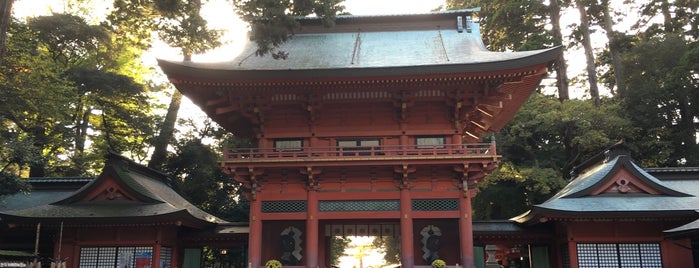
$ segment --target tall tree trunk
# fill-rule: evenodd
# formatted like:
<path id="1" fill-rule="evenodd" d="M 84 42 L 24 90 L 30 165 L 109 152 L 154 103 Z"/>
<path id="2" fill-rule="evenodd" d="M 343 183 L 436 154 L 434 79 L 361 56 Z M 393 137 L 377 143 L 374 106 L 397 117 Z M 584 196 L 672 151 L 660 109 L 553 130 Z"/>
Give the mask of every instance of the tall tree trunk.
<path id="1" fill-rule="evenodd" d="M 148 165 L 149 168 L 159 169 L 165 162 L 167 155 L 167 149 L 173 136 L 178 115 L 181 104 L 182 96 L 181 92 L 175 88 L 173 92 L 166 116 L 161 127 L 160 132 L 154 143 L 154 150 Z M 191 61 L 192 55 L 182 48 L 184 61 Z"/>
<path id="2" fill-rule="evenodd" d="M 84 153 L 85 149 L 85 145 L 87 138 L 87 132 L 89 124 L 89 120 L 91 109 L 88 108 L 82 115 L 80 120 L 76 120 L 78 124 L 75 131 L 75 149 L 72 161 L 74 166 L 74 171 L 78 174 L 68 174 L 71 175 L 81 175 L 85 169 L 84 163 L 85 163 Z"/>
<path id="3" fill-rule="evenodd" d="M 43 152 L 46 147 L 47 143 L 46 130 L 43 126 L 38 125 L 28 129 L 31 136 L 34 137 L 34 141 L 33 146 L 39 156 L 39 159 L 35 160 L 30 163 L 29 170 L 29 177 L 43 177 L 47 176 L 47 167 Z"/>
<path id="4" fill-rule="evenodd" d="M 684 143 L 681 150 L 684 150 L 684 153 L 687 166 L 695 166 L 699 165 L 699 146 L 696 141 L 697 139 L 697 129 L 694 120 L 695 117 L 693 111 L 697 109 L 691 104 L 691 100 L 686 93 L 685 97 L 678 96 L 679 104 L 680 121 L 679 124 L 681 125 L 680 129 L 682 129 L 681 134 L 683 136 L 681 139 Z"/>
<path id="5" fill-rule="evenodd" d="M 2 64 L 4 57 L 6 44 L 6 40 L 7 32 L 9 28 L 10 20 L 11 20 L 12 8 L 14 0 L 0 0 L 0 64 Z"/>
<path id="6" fill-rule="evenodd" d="M 593 51 L 591 43 L 589 27 L 589 21 L 585 7 L 581 0 L 576 0 L 576 4 L 580 13 L 580 30 L 582 34 L 583 38 L 581 41 L 583 45 L 586 58 L 587 71 L 590 90 L 590 94 L 594 105 L 599 107 L 600 100 L 597 77 L 596 72 L 595 60 L 593 55 Z"/>
<path id="7" fill-rule="evenodd" d="M 167 156 L 167 149 L 173 136 L 182 98 L 182 94 L 176 89 L 174 89 L 166 116 L 161 126 L 159 134 L 154 143 L 154 150 L 148 165 L 148 167 L 158 169 L 163 165 Z"/>
<path id="8" fill-rule="evenodd" d="M 609 48 L 615 79 L 615 83 L 617 90 L 621 90 L 625 87 L 624 80 L 623 71 L 623 67 L 621 61 L 621 53 L 617 38 L 613 29 L 613 24 L 610 5 L 609 4 L 609 0 L 603 0 L 602 4 L 604 8 L 604 28 L 609 41 Z M 613 86 L 610 90 L 612 95 L 616 95 Z"/>
<path id="9" fill-rule="evenodd" d="M 559 99 L 561 101 L 569 99 L 569 95 L 567 71 L 567 65 L 563 54 L 561 54 L 554 64 L 554 67 L 556 71 L 558 93 Z M 561 9 L 558 0 L 551 0 L 549 8 L 552 27 L 552 32 L 555 44 L 558 45 L 562 45 L 563 36 L 561 31 L 560 22 L 560 13 Z"/>
<path id="10" fill-rule="evenodd" d="M 670 3 L 666 0 L 662 0 L 661 3 L 661 11 L 663 15 L 664 24 L 665 30 L 667 33 L 671 33 L 675 31 L 673 20 L 670 9 Z"/>

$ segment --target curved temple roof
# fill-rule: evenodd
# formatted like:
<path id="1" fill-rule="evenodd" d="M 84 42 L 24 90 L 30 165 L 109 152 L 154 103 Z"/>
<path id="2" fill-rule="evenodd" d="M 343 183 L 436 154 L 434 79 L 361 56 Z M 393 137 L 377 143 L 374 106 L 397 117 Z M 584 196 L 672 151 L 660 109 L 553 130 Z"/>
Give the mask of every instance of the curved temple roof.
<path id="1" fill-rule="evenodd" d="M 599 218 L 610 217 L 627 217 L 631 216 L 645 217 L 680 216 L 695 215 L 699 204 L 699 187 L 695 180 L 660 180 L 642 169 L 633 162 L 629 156 L 621 155 L 599 164 L 577 177 L 550 199 L 541 204 L 534 205 L 530 211 L 511 219 L 518 222 L 534 224 L 547 218 L 565 217 L 595 217 Z M 626 185 L 623 181 L 630 182 L 627 186 L 638 187 L 643 190 L 638 192 L 604 191 L 605 188 L 617 189 L 621 185 Z"/>
<path id="2" fill-rule="evenodd" d="M 335 77 L 359 77 L 389 75 L 406 75 L 492 71 L 521 68 L 552 61 L 561 53 L 561 47 L 521 52 L 494 52 L 488 51 L 482 41 L 478 23 L 471 20 L 471 14 L 479 9 L 468 9 L 433 13 L 396 16 L 339 16 L 334 27 L 326 28 L 321 25 L 318 18 L 305 18 L 300 20 L 302 27 L 290 40 L 280 46 L 277 50 L 283 53 L 282 59 L 270 55 L 256 56 L 257 45 L 254 41 L 247 42 L 245 49 L 236 57 L 229 61 L 214 63 L 179 62 L 159 60 L 160 67 L 171 77 L 186 77 L 231 79 L 294 78 Z"/>
<path id="3" fill-rule="evenodd" d="M 78 190 L 71 193 L 62 192 L 42 200 L 48 203 L 36 204 L 32 207 L 17 207 L 0 211 L 0 216 L 4 221 L 21 222 L 41 220 L 52 222 L 65 221 L 83 222 L 87 224 L 104 223 L 124 223 L 132 221 L 145 222 L 179 222 L 183 225 L 194 226 L 210 226 L 227 222 L 203 211 L 190 203 L 170 187 L 167 175 L 140 165 L 116 154 L 110 153 L 108 163 L 99 177 L 88 183 Z M 105 194 L 113 196 L 103 199 L 98 197 Z M 42 191 L 35 194 L 42 196 Z M 123 196 L 128 198 L 119 198 Z"/>

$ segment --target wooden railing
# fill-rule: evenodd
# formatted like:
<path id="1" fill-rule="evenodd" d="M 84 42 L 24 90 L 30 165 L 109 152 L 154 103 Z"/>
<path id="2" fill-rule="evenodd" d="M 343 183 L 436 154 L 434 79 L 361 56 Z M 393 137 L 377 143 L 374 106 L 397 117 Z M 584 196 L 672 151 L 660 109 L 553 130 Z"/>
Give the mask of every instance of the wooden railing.
<path id="1" fill-rule="evenodd" d="M 340 147 L 336 146 L 326 147 L 305 147 L 280 149 L 276 148 L 228 148 L 224 150 L 224 161 L 230 162 L 273 159 L 294 158 L 305 158 L 309 160 L 317 159 L 332 158 L 337 160 L 369 157 L 376 158 L 412 157 L 427 156 L 443 156 L 447 157 L 452 156 L 480 156 L 487 157 L 496 155 L 496 148 L 495 143 L 472 143 L 470 144 L 411 145 L 391 145 L 372 147 Z"/>

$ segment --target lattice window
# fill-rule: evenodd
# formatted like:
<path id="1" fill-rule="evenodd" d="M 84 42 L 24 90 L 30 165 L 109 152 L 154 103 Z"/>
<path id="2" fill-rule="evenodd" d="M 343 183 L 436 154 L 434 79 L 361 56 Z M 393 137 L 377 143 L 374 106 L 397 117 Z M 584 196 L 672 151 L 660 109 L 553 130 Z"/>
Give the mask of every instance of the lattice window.
<path id="1" fill-rule="evenodd" d="M 578 267 L 583 268 L 613 268 L 622 268 L 626 267 L 643 268 L 649 268 L 662 267 L 662 261 L 659 244 L 638 244 L 634 243 L 616 244 L 602 244 L 582 243 L 577 245 Z"/>
<path id="2" fill-rule="evenodd" d="M 261 209 L 263 213 L 276 213 L 301 212 L 305 212 L 307 208 L 307 203 L 303 200 L 296 200 L 292 201 L 263 201 Z"/>
<path id="3" fill-rule="evenodd" d="M 82 248 L 80 254 L 80 267 L 95 268 L 111 268 L 115 267 L 116 261 L 116 247 L 89 247 L 87 248 Z"/>
<path id="4" fill-rule="evenodd" d="M 136 267 L 137 261 L 140 266 L 148 266 L 152 267 L 152 247 L 141 246 L 143 247 L 82 247 L 80 250 L 79 268 L 104 268 L 127 267 Z M 167 258 L 169 264 L 172 254 L 170 253 Z"/>
<path id="5" fill-rule="evenodd" d="M 560 248 L 562 254 L 561 258 L 562 260 L 563 268 L 570 268 L 570 258 L 569 249 L 567 244 L 563 244 Z"/>
<path id="6" fill-rule="evenodd" d="M 352 211 L 397 211 L 400 209 L 399 200 L 343 200 L 327 200 L 319 202 L 319 211 L 324 212 Z"/>
<path id="7" fill-rule="evenodd" d="M 459 211 L 459 206 L 458 199 L 416 199 L 412 201 L 412 210 L 415 211 Z"/>
<path id="8" fill-rule="evenodd" d="M 160 254 L 160 268 L 171 268 L 172 250 L 172 248 L 166 247 L 161 247 Z"/>

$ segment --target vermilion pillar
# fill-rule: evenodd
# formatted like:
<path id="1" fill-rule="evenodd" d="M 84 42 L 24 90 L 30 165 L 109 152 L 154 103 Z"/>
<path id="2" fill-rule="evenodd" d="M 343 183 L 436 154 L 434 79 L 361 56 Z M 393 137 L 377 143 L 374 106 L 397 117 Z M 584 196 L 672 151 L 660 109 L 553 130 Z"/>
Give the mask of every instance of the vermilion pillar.
<path id="1" fill-rule="evenodd" d="M 414 258 L 413 235 L 413 222 L 411 212 L 412 211 L 410 191 L 408 187 L 402 187 L 400 195 L 400 209 L 401 217 L 400 221 L 401 245 L 401 259 L 402 267 L 414 267 Z"/>
<path id="2" fill-rule="evenodd" d="M 307 196 L 307 209 L 306 230 L 305 253 L 306 263 L 306 267 L 313 268 L 318 267 L 318 221 L 317 216 L 318 206 L 317 193 L 315 189 L 309 189 Z"/>
<path id="3" fill-rule="evenodd" d="M 472 213 L 471 200 L 471 190 L 464 189 L 464 193 L 460 200 L 459 208 L 460 210 L 459 224 L 461 260 L 463 268 L 475 268 L 474 259 L 473 234 L 473 229 L 471 217 Z M 465 184 L 464 187 L 468 187 Z"/>
<path id="4" fill-rule="evenodd" d="M 262 234 L 261 209 L 261 201 L 258 199 L 253 199 L 250 203 L 249 237 L 248 242 L 249 243 L 248 260 L 250 262 L 250 266 L 255 268 L 260 267 L 261 263 L 261 248 Z"/>

